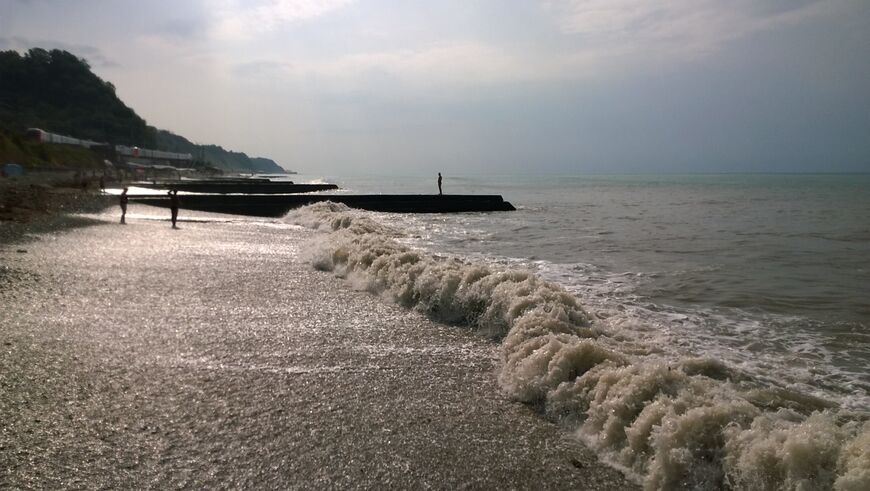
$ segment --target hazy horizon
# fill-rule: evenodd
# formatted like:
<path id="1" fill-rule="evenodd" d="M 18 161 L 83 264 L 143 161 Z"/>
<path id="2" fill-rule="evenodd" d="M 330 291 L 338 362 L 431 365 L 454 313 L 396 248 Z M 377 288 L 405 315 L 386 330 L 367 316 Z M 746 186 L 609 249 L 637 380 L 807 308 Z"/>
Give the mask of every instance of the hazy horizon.
<path id="1" fill-rule="evenodd" d="M 428 174 L 439 170 L 447 175 L 541 173 L 556 174 L 868 173 L 870 163 L 870 8 L 859 0 L 751 2 L 606 0 L 401 2 L 385 0 L 296 0 L 149 2 L 83 0 L 74 4 L 52 0 L 0 0 L 0 49 L 63 48 L 87 60 L 98 75 L 116 85 L 118 96 L 151 124 L 201 142 L 274 159 L 285 168 L 305 174 Z"/>

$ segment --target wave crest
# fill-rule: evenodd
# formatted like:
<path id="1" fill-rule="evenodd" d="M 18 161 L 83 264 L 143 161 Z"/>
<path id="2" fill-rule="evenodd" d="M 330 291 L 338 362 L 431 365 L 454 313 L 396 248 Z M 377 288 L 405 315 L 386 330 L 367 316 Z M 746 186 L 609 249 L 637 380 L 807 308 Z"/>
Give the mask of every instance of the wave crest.
<path id="1" fill-rule="evenodd" d="M 416 309 L 436 320 L 469 326 L 501 341 L 498 383 L 514 399 L 539 406 L 550 417 L 573 429 L 589 446 L 650 489 L 719 489 L 724 487 L 762 489 L 870 489 L 870 423 L 860 424 L 860 417 L 832 408 L 809 396 L 788 394 L 765 387 L 763 383 L 717 360 L 686 355 L 675 360 L 642 346 L 644 340 L 630 337 L 641 330 L 621 330 L 614 322 L 594 321 L 574 296 L 558 285 L 526 271 L 494 269 L 453 257 L 444 257 L 409 248 L 396 240 L 399 234 L 373 221 L 370 215 L 330 203 L 318 203 L 287 216 L 290 221 L 329 233 L 312 244 L 311 263 L 316 267 L 357 281 L 371 292 L 387 296 L 405 307 Z"/>

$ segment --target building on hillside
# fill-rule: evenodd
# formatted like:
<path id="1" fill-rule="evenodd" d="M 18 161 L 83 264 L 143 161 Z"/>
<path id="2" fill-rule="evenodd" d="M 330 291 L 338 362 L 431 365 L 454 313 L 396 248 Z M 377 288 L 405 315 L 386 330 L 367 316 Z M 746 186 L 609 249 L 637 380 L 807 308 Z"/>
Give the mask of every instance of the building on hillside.
<path id="1" fill-rule="evenodd" d="M 73 145 L 88 148 L 98 153 L 104 160 L 121 171 L 126 171 L 137 176 L 148 176 L 152 178 L 174 177 L 192 173 L 193 156 L 189 153 L 181 153 L 142 148 L 136 146 L 114 145 L 76 138 L 71 136 L 58 134 L 46 131 L 39 128 L 29 128 L 26 133 L 27 137 L 33 140 L 45 143 Z"/>

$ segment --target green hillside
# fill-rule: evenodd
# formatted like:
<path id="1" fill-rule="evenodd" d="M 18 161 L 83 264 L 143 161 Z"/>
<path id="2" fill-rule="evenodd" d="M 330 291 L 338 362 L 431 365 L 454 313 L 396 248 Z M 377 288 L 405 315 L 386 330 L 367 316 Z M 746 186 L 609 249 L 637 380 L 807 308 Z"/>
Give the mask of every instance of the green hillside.
<path id="1" fill-rule="evenodd" d="M 91 71 L 87 62 L 65 51 L 57 50 L 48 51 L 34 47 L 22 56 L 16 51 L 0 51 L 0 119 L 7 128 L 16 131 L 22 131 L 29 127 L 36 127 L 84 139 L 153 148 L 156 143 L 156 131 L 116 96 L 114 86 L 102 80 Z"/>
<path id="2" fill-rule="evenodd" d="M 66 51 L 34 48 L 23 54 L 13 50 L 0 52 L 0 130 L 4 131 L 0 144 L 0 161 L 18 161 L 29 165 L 89 162 L 101 160 L 87 150 L 77 151 L 58 149 L 58 145 L 31 144 L 18 138 L 28 128 L 34 127 L 77 138 L 116 144 L 190 153 L 203 164 L 226 170 L 253 172 L 283 172 L 282 168 L 270 159 L 252 158 L 243 153 L 228 151 L 217 145 L 195 145 L 183 137 L 150 126 L 118 98 L 113 85 L 94 74 L 87 62 Z M 66 154 L 73 160 L 65 162 Z"/>
<path id="3" fill-rule="evenodd" d="M 0 164 L 11 162 L 22 164 L 28 167 L 64 167 L 76 169 L 100 170 L 104 169 L 103 157 L 92 151 L 83 147 L 68 145 L 44 144 L 28 140 L 15 132 L 0 128 Z"/>

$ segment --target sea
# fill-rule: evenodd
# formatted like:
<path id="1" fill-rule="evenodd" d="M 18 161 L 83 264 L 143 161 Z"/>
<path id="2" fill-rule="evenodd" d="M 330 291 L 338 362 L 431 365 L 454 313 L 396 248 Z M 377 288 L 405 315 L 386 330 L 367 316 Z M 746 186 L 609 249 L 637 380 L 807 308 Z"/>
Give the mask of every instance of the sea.
<path id="1" fill-rule="evenodd" d="M 306 256 L 315 268 L 333 272 L 360 286 L 446 323 L 476 330 L 500 344 L 497 380 L 509 397 L 532 406 L 598 451 L 603 459 L 651 489 L 831 489 L 870 489 L 870 174 L 527 175 L 444 175 L 444 194 L 500 194 L 517 208 L 512 212 L 441 214 L 399 214 L 363 212 L 332 204 L 313 205 L 290 213 L 283 221 L 319 230 Z M 335 193 L 437 193 L 437 172 L 430 176 L 288 176 L 296 182 L 334 182 L 342 188 Z"/>
<path id="2" fill-rule="evenodd" d="M 469 329 L 492 340 L 496 358 L 494 380 L 509 400 L 526 405 L 596 451 L 600 459 L 649 489 L 870 489 L 870 174 L 528 175 L 452 175 L 442 172 L 444 194 L 499 194 L 517 208 L 509 212 L 438 214 L 394 214 L 354 210 L 338 203 L 321 203 L 294 210 L 278 220 L 246 217 L 217 218 L 182 210 L 181 219 L 239 222 L 243 226 L 311 229 L 299 259 L 347 280 L 348 287 L 365 290 L 458 329 Z M 437 194 L 437 171 L 429 175 L 307 175 L 269 176 L 275 180 L 336 183 L 341 187 L 334 194 Z M 138 218 L 166 219 L 163 213 Z"/>
<path id="3" fill-rule="evenodd" d="M 694 175 L 484 176 L 445 177 L 446 194 L 500 194 L 518 209 L 514 212 L 403 215 L 370 213 L 376 220 L 404 232 L 403 242 L 436 254 L 452 254 L 485 263 L 529 270 L 572 291 L 588 309 L 629 311 L 637 322 L 654 326 L 669 335 L 657 338 L 700 356 L 712 356 L 750 371 L 773 375 L 778 384 L 828 398 L 853 409 L 870 409 L 870 174 L 702 174 Z M 297 182 L 320 181 L 336 182 L 345 194 L 437 193 L 436 177 L 297 177 Z"/>

